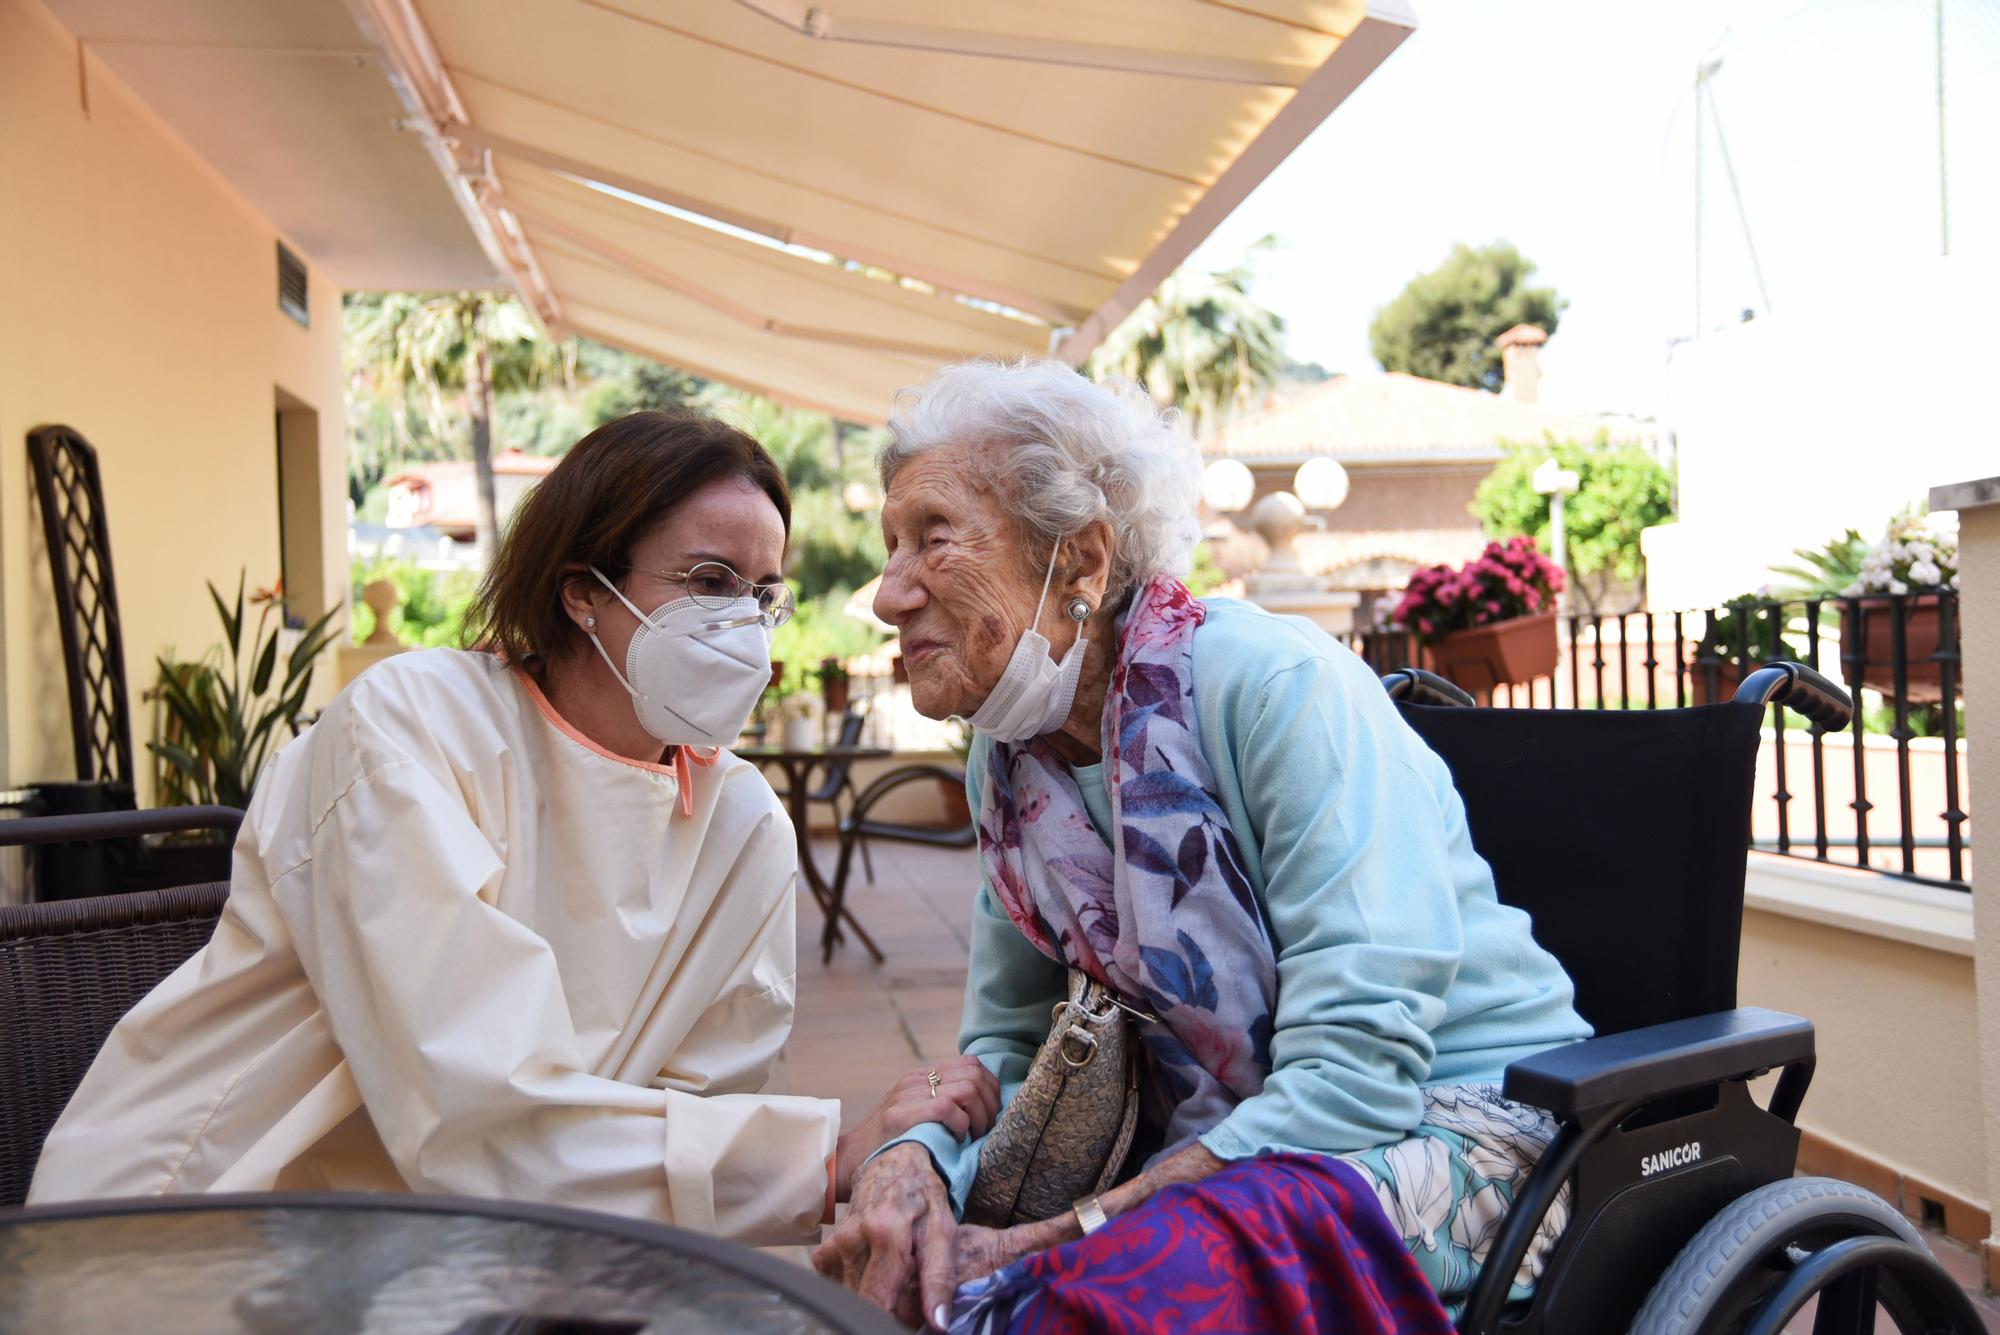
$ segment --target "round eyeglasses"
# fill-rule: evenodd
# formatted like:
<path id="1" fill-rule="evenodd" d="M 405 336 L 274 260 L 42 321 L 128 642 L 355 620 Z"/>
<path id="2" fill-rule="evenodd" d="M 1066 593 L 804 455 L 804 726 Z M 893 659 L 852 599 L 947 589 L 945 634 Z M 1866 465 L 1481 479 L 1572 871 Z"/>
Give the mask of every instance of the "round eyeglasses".
<path id="1" fill-rule="evenodd" d="M 684 585 L 690 598 L 699 606 L 711 610 L 726 610 L 742 598 L 753 598 L 758 605 L 759 620 L 771 630 L 788 622 L 797 608 L 793 591 L 783 581 L 761 584 L 750 582 L 724 563 L 702 562 L 685 571 L 653 571 L 659 578 Z"/>

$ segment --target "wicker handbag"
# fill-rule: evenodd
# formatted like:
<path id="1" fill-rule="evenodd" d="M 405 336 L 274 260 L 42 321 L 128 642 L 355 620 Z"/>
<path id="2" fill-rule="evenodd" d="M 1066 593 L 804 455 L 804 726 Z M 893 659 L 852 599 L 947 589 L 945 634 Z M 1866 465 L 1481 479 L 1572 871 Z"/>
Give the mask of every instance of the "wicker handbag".
<path id="1" fill-rule="evenodd" d="M 969 1223 L 998 1228 L 1050 1218 L 1071 1208 L 1076 1199 L 1112 1186 L 1131 1148 L 1138 1116 L 1139 1042 L 1133 1018 L 1146 1018 L 1080 970 L 1071 969 L 1067 999 L 1055 1005 L 1050 1033 L 1037 1053 L 1022 1087 L 1008 1104 L 983 1143 L 964 1218 Z"/>

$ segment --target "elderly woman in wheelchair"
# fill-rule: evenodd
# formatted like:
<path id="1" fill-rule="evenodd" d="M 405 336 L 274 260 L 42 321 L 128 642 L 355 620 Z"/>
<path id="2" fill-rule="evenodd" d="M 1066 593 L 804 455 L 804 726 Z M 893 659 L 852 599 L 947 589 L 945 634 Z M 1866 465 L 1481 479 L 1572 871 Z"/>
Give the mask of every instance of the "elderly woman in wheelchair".
<path id="1" fill-rule="evenodd" d="M 1316 629 L 1236 601 L 1196 601 L 1181 581 L 1197 537 L 1198 455 L 1135 387 L 1097 387 L 1054 362 L 950 366 L 898 403 L 882 465 L 887 563 L 875 612 L 898 628 L 917 710 L 973 724 L 967 783 L 981 860 L 960 1045 L 1001 1079 L 1005 1111 L 981 1140 L 925 1126 L 883 1149 L 856 1177 L 852 1209 L 814 1256 L 817 1267 L 916 1325 L 1003 1330 L 1011 1307 L 1062 1288 L 1037 1257 L 1150 1212 L 1190 1210 L 1204 1193 L 1312 1231 L 1308 1216 L 1342 1213 L 1362 1242 L 1377 1228 L 1432 1314 L 1379 1319 L 1381 1329 L 1445 1329 L 1445 1305 L 1468 1331 L 1494 1329 L 1504 1308 L 1536 1330 L 1623 1330 L 1672 1253 L 1728 1198 L 1789 1175 L 1796 1136 L 1789 1124 L 1811 1067 L 1811 1026 L 1765 1012 L 1682 1019 L 1733 1005 L 1734 929 L 1722 991 L 1660 982 L 1665 1007 L 1583 1005 L 1565 963 L 1607 955 L 1612 942 L 1552 953 L 1547 901 L 1499 893 L 1461 791 L 1510 792 L 1577 768 L 1566 761 L 1453 783 L 1470 747 L 1411 727 L 1403 715 L 1469 720 L 1528 711 L 1400 709 L 1358 657 Z M 1131 1029 L 1142 1075 L 1119 1134 L 1082 1145 L 1084 1190 L 1053 1205 L 1032 1179 L 1076 1179 L 1057 1142 L 1090 1119 L 1061 1111 L 1067 1072 L 1042 1078 L 1052 1052 L 1078 1068 L 1071 1040 L 1111 1016 Z M 1907 1228 L 1849 1192 L 1837 1202 L 1851 1233 L 1888 1236 L 1914 1266 Z M 1165 1269 L 1086 1310 L 1098 1327 L 1159 1320 L 1159 1311 L 1108 1311 L 1168 1283 Z M 1651 1330 L 1699 1330 L 1725 1296 L 1676 1293 Z M 1842 701 L 1789 675 L 1769 691 L 1792 691 L 1834 722 Z M 1749 1103 L 1744 1077 L 1785 1067 L 1771 1113 Z M 1395 688 L 1434 703 L 1457 703 L 1447 682 L 1412 673 Z M 1629 953 L 1671 956 L 1685 922 L 1673 919 Z M 1645 1030 L 1592 1041 L 1585 1015 L 1608 1029 L 1681 1018 L 1683 1032 Z M 1658 1183 L 1636 1216 L 1615 1183 Z M 1602 887 L 1644 849 L 1591 869 Z M 1735 850 L 1739 910 L 1748 787 Z M 1031 1154 L 1008 1125 L 1034 1117 Z M 1636 1222 L 1664 1212 L 1680 1236 Z M 1183 1301 L 1167 1324 L 1194 1321 Z M 1668 976 L 1637 969 L 1642 988 Z"/>

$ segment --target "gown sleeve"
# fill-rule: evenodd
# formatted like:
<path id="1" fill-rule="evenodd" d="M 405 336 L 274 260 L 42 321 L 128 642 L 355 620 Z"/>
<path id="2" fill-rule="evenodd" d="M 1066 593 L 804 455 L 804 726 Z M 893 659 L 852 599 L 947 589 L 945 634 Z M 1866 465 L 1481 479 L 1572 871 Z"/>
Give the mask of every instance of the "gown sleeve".
<path id="1" fill-rule="evenodd" d="M 492 905 L 503 863 L 459 796 L 413 760 L 379 758 L 329 799 L 311 835 L 308 857 L 274 881 L 274 897 L 382 1143 L 411 1190 L 534 1200 L 646 1217 L 759 1245 L 811 1240 L 822 1216 L 841 1113 L 838 1102 L 742 1092 L 761 1082 L 789 1023 L 791 974 L 775 921 L 764 922 L 721 998 L 697 1023 L 693 1073 L 662 1072 L 663 1089 L 606 1078 L 587 1070 L 552 950 L 530 927 Z M 767 849 L 790 841 L 751 837 L 727 877 L 782 875 Z M 730 1039 L 744 1040 L 742 1052 L 721 1056 Z"/>

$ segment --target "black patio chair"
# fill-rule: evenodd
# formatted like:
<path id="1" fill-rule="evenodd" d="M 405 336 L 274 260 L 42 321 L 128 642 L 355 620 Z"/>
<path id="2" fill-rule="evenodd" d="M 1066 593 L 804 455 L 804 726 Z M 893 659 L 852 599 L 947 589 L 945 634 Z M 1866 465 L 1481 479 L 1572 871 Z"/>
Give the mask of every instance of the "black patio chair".
<path id="1" fill-rule="evenodd" d="M 1408 668 L 1383 679 L 1408 723 L 1451 768 L 1477 850 L 1492 867 L 1500 899 L 1531 914 L 1537 940 L 1559 958 L 1576 984 L 1577 1007 L 1598 1036 L 1513 1063 L 1504 1076 L 1507 1097 L 1552 1112 L 1561 1128 L 1516 1196 L 1459 1321 L 1461 1335 L 1720 1335 L 1775 1335 L 1816 1297 L 1815 1335 L 1855 1335 L 1872 1330 L 1878 1301 L 1904 1333 L 1975 1335 L 1984 1329 L 1969 1301 L 1894 1206 L 1844 1181 L 1794 1177 L 1799 1134 L 1794 1124 L 1814 1068 L 1815 1032 L 1808 1019 L 1735 1003 L 1756 752 L 1766 707 L 1783 704 L 1828 731 L 1847 725 L 1852 701 L 1828 680 L 1793 662 L 1754 671 L 1729 702 L 1685 709 L 1614 711 L 1466 708 L 1462 691 L 1431 674 Z M 1566 1184 L 1571 1190 L 1569 1223 L 1529 1303 L 1507 1309 L 1507 1291 L 1538 1226 Z M 1781 1073 L 1766 1105 L 1756 1103 L 1749 1082 L 1774 1070 Z"/>
<path id="2" fill-rule="evenodd" d="M 886 840 L 937 848 L 970 848 L 976 843 L 976 825 L 971 819 L 959 827 L 938 827 L 887 821 L 871 817 L 872 810 L 894 791 L 912 782 L 930 780 L 963 786 L 966 776 L 961 770 L 939 764 L 925 763 L 902 766 L 880 776 L 858 795 L 838 827 L 840 849 L 831 888 L 831 902 L 822 936 L 822 963 L 830 963 L 855 849 L 866 839 Z"/>
<path id="3" fill-rule="evenodd" d="M 209 940 L 228 895 L 227 882 L 0 908 L 0 1207 L 19 1205 L 25 1198 L 43 1142 L 118 1020 Z"/>
<path id="4" fill-rule="evenodd" d="M 825 762 L 821 783 L 808 793 L 808 802 L 829 804 L 838 829 L 841 820 L 840 797 L 848 797 L 850 808 L 857 793 L 851 777 L 853 764 L 851 759 L 837 758 Z M 866 722 L 866 715 L 857 710 L 851 709 L 844 713 L 835 744 L 840 747 L 853 747 L 859 744 Z M 859 842 L 865 876 L 870 884 L 875 883 L 872 862 L 864 836 Z"/>

